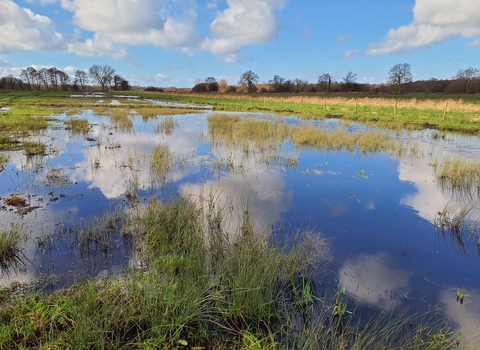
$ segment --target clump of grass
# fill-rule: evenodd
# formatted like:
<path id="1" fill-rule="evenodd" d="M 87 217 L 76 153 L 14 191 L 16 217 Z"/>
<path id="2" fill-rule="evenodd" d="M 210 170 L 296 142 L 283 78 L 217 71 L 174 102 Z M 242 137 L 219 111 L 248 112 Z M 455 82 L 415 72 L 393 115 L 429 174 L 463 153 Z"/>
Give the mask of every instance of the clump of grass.
<path id="1" fill-rule="evenodd" d="M 237 142 L 245 144 L 252 142 L 257 146 L 261 146 L 270 143 L 281 143 L 286 140 L 288 133 L 288 127 L 285 122 L 273 121 L 257 120 L 250 118 L 243 118 L 236 116 L 221 114 L 215 114 L 208 117 L 209 129 L 209 133 L 212 140 L 223 140 L 229 142 Z"/>
<path id="2" fill-rule="evenodd" d="M 109 107 L 105 106 L 91 106 L 88 108 L 95 112 L 98 116 L 104 116 L 108 115 L 109 109 Z"/>
<path id="3" fill-rule="evenodd" d="M 21 264 L 23 259 L 23 255 L 21 251 L 20 245 L 21 239 L 22 241 L 21 235 L 17 227 L 12 225 L 12 227 L 5 231 L 0 231 L 0 266 L 3 270 L 7 270 L 13 266 L 17 266 Z"/>
<path id="4" fill-rule="evenodd" d="M 316 128 L 312 125 L 297 127 L 293 130 L 291 138 L 294 145 L 298 147 L 304 147 L 323 148 L 337 150 L 347 150 L 351 152 L 355 150 L 363 152 L 389 152 L 394 154 L 402 152 L 402 144 L 394 140 L 384 133 L 376 132 L 347 132 L 343 130 L 326 131 Z"/>
<path id="5" fill-rule="evenodd" d="M 130 112 L 129 110 L 122 108 L 114 108 L 116 109 L 112 109 L 109 116 L 111 121 L 113 125 L 123 131 L 131 131 L 133 128 L 133 123 L 131 119 L 129 118 Z"/>
<path id="6" fill-rule="evenodd" d="M 87 120 L 86 119 L 74 118 L 70 118 L 64 122 L 66 123 L 68 129 L 72 131 L 74 133 L 80 134 L 84 134 L 88 132 L 90 128 L 90 126 Z"/>
<path id="7" fill-rule="evenodd" d="M 434 165 L 436 172 L 436 176 L 442 186 L 455 190 L 469 190 L 476 187 L 478 193 L 480 190 L 480 162 L 472 160 L 468 160 L 460 158 L 452 158 L 448 157 L 441 160 L 435 160 Z"/>
<path id="8" fill-rule="evenodd" d="M 161 133 L 166 135 L 170 135 L 173 133 L 174 129 L 178 124 L 174 119 L 172 116 L 166 116 L 161 119 L 155 130 L 157 133 Z"/>
<path id="9" fill-rule="evenodd" d="M 179 107 L 161 107 L 153 105 L 151 106 L 143 106 L 135 107 L 135 112 L 142 117 L 142 119 L 146 122 L 151 119 L 163 116 L 170 115 L 184 114 L 191 113 L 195 113 L 196 111 L 191 109 Z"/>
<path id="10" fill-rule="evenodd" d="M 152 177 L 156 180 L 160 181 L 161 184 L 165 184 L 167 180 L 168 174 L 173 170 L 175 165 L 175 161 L 174 157 L 166 146 L 162 145 L 157 145 L 154 149 L 151 158 L 150 168 L 151 168 Z"/>
<path id="11" fill-rule="evenodd" d="M 26 200 L 22 198 L 15 195 L 12 195 L 12 196 L 6 199 L 5 200 L 5 204 L 12 206 L 19 207 L 23 207 L 27 206 Z"/>
<path id="12" fill-rule="evenodd" d="M 0 154 L 0 172 L 4 170 L 5 165 L 8 163 L 9 159 L 8 157 L 2 154 Z"/>
<path id="13" fill-rule="evenodd" d="M 95 217 L 92 223 L 84 222 L 79 228 L 75 229 L 76 238 L 79 248 L 82 253 L 88 253 L 105 252 L 112 247 L 116 246 L 118 241 L 121 237 L 123 217 L 121 213 L 118 211 L 113 213 L 108 213 L 100 217 Z"/>
<path id="14" fill-rule="evenodd" d="M 28 141 L 24 142 L 23 141 L 23 146 L 25 155 L 29 156 L 40 155 L 44 155 L 46 150 L 46 145 L 40 142 Z"/>

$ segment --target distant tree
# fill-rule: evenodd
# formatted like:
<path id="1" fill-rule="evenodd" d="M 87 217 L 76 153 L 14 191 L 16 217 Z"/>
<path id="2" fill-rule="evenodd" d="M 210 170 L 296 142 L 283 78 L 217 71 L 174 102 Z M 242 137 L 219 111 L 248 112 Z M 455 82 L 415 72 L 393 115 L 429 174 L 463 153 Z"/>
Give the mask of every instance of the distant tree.
<path id="1" fill-rule="evenodd" d="M 286 79 L 278 75 L 274 75 L 273 79 L 269 81 L 269 85 L 270 84 L 273 91 L 276 92 L 282 92 L 283 88 L 283 85 Z"/>
<path id="2" fill-rule="evenodd" d="M 28 90 L 32 90 L 32 86 L 33 86 L 30 75 L 26 69 L 22 69 L 21 72 L 20 77 L 22 80 L 26 85 Z"/>
<path id="3" fill-rule="evenodd" d="M 201 82 L 201 83 L 194 84 L 196 85 L 192 88 L 192 92 L 200 93 L 207 92 L 208 90 L 208 84 Z"/>
<path id="4" fill-rule="evenodd" d="M 250 70 L 244 73 L 240 76 L 239 85 L 245 86 L 247 87 L 247 91 L 250 93 L 256 92 L 257 90 L 256 84 L 258 83 L 259 78 L 257 74 Z"/>
<path id="5" fill-rule="evenodd" d="M 103 91 L 108 90 L 112 86 L 115 73 L 115 69 L 108 65 L 104 65 L 102 66 L 98 65 L 94 65 L 89 68 L 89 74 L 93 81 L 100 85 Z"/>
<path id="6" fill-rule="evenodd" d="M 48 90 L 50 89 L 49 82 L 49 78 L 48 73 L 46 68 L 41 68 L 37 73 L 40 84 L 43 84 L 44 88 Z"/>
<path id="7" fill-rule="evenodd" d="M 129 90 L 131 88 L 128 81 L 119 75 L 114 75 L 113 80 L 113 86 L 114 90 L 123 91 Z"/>
<path id="8" fill-rule="evenodd" d="M 344 90 L 347 91 L 352 91 L 356 82 L 357 76 L 356 74 L 350 71 L 349 71 L 343 79 L 344 83 Z"/>
<path id="9" fill-rule="evenodd" d="M 58 90 L 58 88 L 60 81 L 59 73 L 60 71 L 55 67 L 49 67 L 46 72 L 50 85 L 54 90 Z"/>
<path id="10" fill-rule="evenodd" d="M 331 91 L 332 77 L 330 74 L 326 73 L 322 74 L 318 77 L 318 79 L 317 84 L 323 87 L 325 92 L 329 92 Z"/>
<path id="11" fill-rule="evenodd" d="M 464 92 L 468 94 L 469 92 L 470 94 L 472 86 L 474 82 L 474 81 L 480 78 L 480 72 L 479 70 L 475 68 L 470 67 L 468 68 L 462 71 L 462 69 L 458 71 L 456 76 L 455 77 L 457 80 L 461 82 L 464 88 Z"/>
<path id="12" fill-rule="evenodd" d="M 297 77 L 294 81 L 295 87 L 295 92 L 297 93 L 301 92 L 305 92 L 307 89 L 308 85 L 308 81 L 298 78 Z"/>
<path id="13" fill-rule="evenodd" d="M 75 79 L 76 83 L 81 90 L 84 91 L 85 91 L 86 87 L 88 84 L 88 75 L 85 71 L 81 70 L 76 70 L 75 75 Z"/>
<path id="14" fill-rule="evenodd" d="M 69 75 L 66 73 L 60 70 L 57 71 L 57 76 L 59 80 L 61 87 L 62 90 L 64 91 L 68 90 L 70 83 L 71 80 Z"/>
<path id="15" fill-rule="evenodd" d="M 412 82 L 412 80 L 411 65 L 407 63 L 401 63 L 395 65 L 390 69 L 388 77 L 390 83 L 396 86 L 397 86 L 397 92 L 400 93 L 401 91 L 401 85 L 403 84 Z"/>
<path id="16" fill-rule="evenodd" d="M 227 83 L 226 79 L 220 79 L 219 83 L 218 81 L 219 87 L 219 91 L 222 92 L 226 92 L 228 88 L 228 81 Z"/>
<path id="17" fill-rule="evenodd" d="M 219 85 L 217 79 L 213 77 L 209 77 L 205 79 L 205 84 L 207 84 L 208 91 L 217 92 L 219 89 Z"/>

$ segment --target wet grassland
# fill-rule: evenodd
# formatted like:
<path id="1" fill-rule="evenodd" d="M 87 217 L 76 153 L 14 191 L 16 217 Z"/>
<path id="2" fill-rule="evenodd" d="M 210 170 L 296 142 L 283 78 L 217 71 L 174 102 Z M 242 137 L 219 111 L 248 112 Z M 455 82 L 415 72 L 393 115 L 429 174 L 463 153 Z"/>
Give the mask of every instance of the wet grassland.
<path id="1" fill-rule="evenodd" d="M 419 163 L 431 172 L 429 180 L 443 200 L 432 215 L 408 196 L 394 216 L 418 215 L 414 226 L 429 225 L 453 250 L 451 257 L 477 266 L 480 249 L 478 214 L 480 187 L 480 162 L 476 158 L 437 150 L 429 144 L 448 142 L 452 134 L 430 131 L 417 139 L 408 131 L 316 120 L 325 106 L 310 101 L 308 95 L 300 101 L 268 101 L 269 97 L 230 101 L 170 96 L 166 99 L 182 102 L 182 106 L 160 106 L 137 97 L 119 98 L 113 96 L 77 97 L 53 93 L 15 93 L 0 95 L 0 106 L 11 108 L 0 113 L 0 194 L 3 207 L 0 231 L 0 266 L 4 283 L 0 293 L 0 348 L 126 348 L 339 349 L 451 349 L 464 341 L 459 320 L 447 312 L 456 324 L 449 323 L 442 309 L 417 285 L 406 291 L 407 284 L 373 293 L 373 286 L 349 262 L 375 272 L 372 261 L 384 262 L 382 254 L 350 253 L 349 245 L 359 241 L 357 234 L 335 242 L 337 227 L 321 226 L 322 219 L 340 227 L 335 218 L 346 217 L 344 199 L 322 200 L 332 186 L 342 193 L 342 181 L 364 181 L 362 186 L 369 187 L 376 172 L 370 162 L 395 162 L 408 183 L 414 182 L 409 166 Z M 366 114 L 356 120 L 369 121 L 373 116 L 386 124 L 412 124 L 406 114 L 436 116 L 438 110 L 397 106 L 401 122 L 382 117 L 381 106 L 362 110 L 362 100 L 358 100 L 356 113 L 347 101 L 329 101 L 327 108 L 355 120 L 354 114 Z M 65 244 L 69 262 L 79 259 L 86 265 L 101 260 L 90 273 L 83 273 L 58 289 L 61 260 L 53 258 L 62 252 Z M 188 102 L 208 103 L 216 109 L 257 111 L 263 108 L 314 119 L 278 118 L 265 115 L 202 111 L 183 105 Z M 478 285 L 456 285 L 451 298 L 475 305 Z M 469 122 L 448 121 L 451 111 L 438 119 L 438 129 L 450 129 L 463 124 L 470 133 L 475 127 L 466 109 L 461 116 Z M 347 195 L 366 214 L 375 212 L 371 204 L 362 202 L 367 195 L 359 188 Z M 378 312 L 363 314 L 364 304 L 374 294 Z M 297 203 L 285 183 L 291 179 L 300 179 L 295 188 L 302 203 Z M 43 216 L 44 211 L 53 211 L 43 229 L 32 230 L 31 225 L 42 226 L 34 218 Z M 390 230 L 381 219 L 361 231 Z M 24 283 L 17 282 L 15 277 L 30 269 L 29 265 L 37 266 Z M 128 258 L 109 265 L 118 246 Z M 105 276 L 99 271 L 116 265 L 122 267 L 120 272 Z M 412 272 L 418 279 L 437 282 L 431 274 Z M 360 160 L 352 170 L 339 163 L 352 158 Z M 302 214 L 310 206 L 320 210 L 309 219 Z M 44 270 L 49 255 L 58 267 Z M 366 297 L 360 293 L 365 287 L 372 288 Z M 85 190 L 75 190 L 77 184 L 85 183 Z M 340 270 L 335 265 L 338 260 L 346 262 Z M 77 213 L 74 220 L 67 219 L 70 212 Z M 96 207 L 92 212 L 79 206 Z M 198 138 L 200 146 L 189 145 Z M 313 192 L 322 184 L 323 192 Z M 426 239 L 416 237 L 418 245 Z M 66 152 L 72 143 L 78 146 Z"/>

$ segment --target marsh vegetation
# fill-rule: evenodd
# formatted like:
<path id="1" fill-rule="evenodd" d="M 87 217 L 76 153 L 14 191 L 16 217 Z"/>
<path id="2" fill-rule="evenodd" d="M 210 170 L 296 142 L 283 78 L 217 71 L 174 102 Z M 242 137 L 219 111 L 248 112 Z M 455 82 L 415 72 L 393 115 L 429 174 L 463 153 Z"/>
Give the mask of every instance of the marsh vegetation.
<path id="1" fill-rule="evenodd" d="M 230 101 L 212 103 L 216 109 L 255 108 L 255 103 L 274 109 L 318 108 L 311 120 L 286 116 L 208 111 L 150 104 L 139 98 L 110 105 L 111 96 L 58 99 L 41 102 L 21 97 L 31 109 L 55 108 L 45 121 L 53 126 L 23 133 L 6 132 L 0 144 L 19 143 L 6 149 L 0 182 L 2 251 L 7 252 L 2 276 L 0 320 L 0 347 L 49 348 L 171 348 L 426 349 L 452 349 L 460 342 L 475 346 L 480 339 L 465 342 L 463 318 L 476 325 L 475 296 L 480 286 L 474 277 L 479 271 L 479 170 L 475 155 L 479 140 L 438 131 L 415 132 L 343 121 L 335 118 L 319 119 L 325 106 L 304 100 L 276 102 L 260 97 L 227 106 Z M 21 256 L 22 270 L 13 273 L 14 256 Z M 356 113 L 369 113 L 358 99 Z M 468 308 L 455 309 L 459 297 Z"/>

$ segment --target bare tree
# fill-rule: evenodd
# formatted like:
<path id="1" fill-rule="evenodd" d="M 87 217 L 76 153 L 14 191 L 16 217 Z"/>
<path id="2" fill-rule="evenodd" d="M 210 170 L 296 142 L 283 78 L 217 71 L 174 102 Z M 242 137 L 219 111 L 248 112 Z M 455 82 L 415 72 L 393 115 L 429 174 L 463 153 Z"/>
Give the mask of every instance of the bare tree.
<path id="1" fill-rule="evenodd" d="M 331 91 L 332 77 L 329 73 L 323 73 L 325 74 L 321 74 L 318 78 L 317 84 L 324 87 L 325 92 L 329 92 Z"/>
<path id="2" fill-rule="evenodd" d="M 37 73 L 38 79 L 41 85 L 42 83 L 48 91 L 50 88 L 49 84 L 49 80 L 47 70 L 46 68 L 41 68 Z"/>
<path id="3" fill-rule="evenodd" d="M 85 89 L 88 83 L 88 75 L 85 71 L 81 70 L 76 70 L 75 74 L 75 78 L 76 84 L 80 87 L 82 91 L 85 91 Z"/>
<path id="4" fill-rule="evenodd" d="M 256 92 L 257 88 L 256 85 L 258 82 L 259 78 L 257 74 L 250 70 L 244 73 L 240 76 L 239 85 L 245 86 L 247 87 L 247 91 L 250 93 Z"/>
<path id="5" fill-rule="evenodd" d="M 475 68 L 470 67 L 464 70 L 460 69 L 455 77 L 455 78 L 461 82 L 464 87 L 464 90 L 466 94 L 470 93 L 474 81 L 480 78 L 480 72 L 479 70 Z"/>
<path id="6" fill-rule="evenodd" d="M 30 75 L 26 69 L 22 69 L 21 72 L 20 77 L 27 86 L 27 89 L 30 90 L 32 89 L 32 84 Z"/>
<path id="7" fill-rule="evenodd" d="M 52 68 L 48 68 L 46 72 L 50 83 L 50 85 L 53 89 L 58 90 L 59 82 L 59 74 L 58 76 L 59 70 L 55 67 L 50 67 Z"/>
<path id="8" fill-rule="evenodd" d="M 349 91 L 352 90 L 354 84 L 355 84 L 357 77 L 358 76 L 354 73 L 350 71 L 349 71 L 343 79 L 344 83 L 344 89 L 345 91 Z"/>
<path id="9" fill-rule="evenodd" d="M 129 82 L 125 79 L 119 75 L 114 75 L 113 80 L 114 84 L 113 86 L 115 90 L 122 91 L 129 90 L 130 88 Z"/>
<path id="10" fill-rule="evenodd" d="M 294 80 L 295 88 L 295 92 L 297 93 L 301 92 L 305 92 L 308 86 L 308 82 L 309 81 L 305 80 L 298 78 L 297 78 Z"/>
<path id="11" fill-rule="evenodd" d="M 411 65 L 407 63 L 402 63 L 394 65 L 391 69 L 390 69 L 388 78 L 390 83 L 398 87 L 398 93 L 402 92 L 401 91 L 401 85 L 403 84 L 412 82 L 412 80 Z"/>
<path id="12" fill-rule="evenodd" d="M 269 85 L 270 84 L 273 91 L 276 92 L 281 92 L 285 80 L 286 79 L 278 75 L 274 75 L 273 79 L 269 81 Z"/>
<path id="13" fill-rule="evenodd" d="M 57 76 L 59 80 L 62 90 L 64 91 L 68 90 L 69 85 L 71 80 L 69 75 L 66 73 L 60 70 L 57 70 Z"/>
<path id="14" fill-rule="evenodd" d="M 98 65 L 94 65 L 89 69 L 89 73 L 93 81 L 94 81 L 100 85 L 103 91 L 107 90 L 111 87 L 115 73 L 115 69 L 108 65 L 104 65 L 102 66 Z"/>

